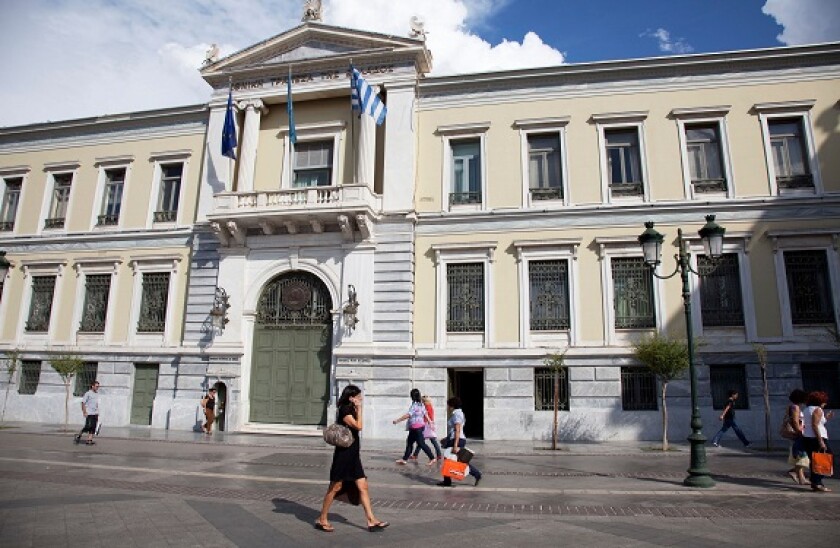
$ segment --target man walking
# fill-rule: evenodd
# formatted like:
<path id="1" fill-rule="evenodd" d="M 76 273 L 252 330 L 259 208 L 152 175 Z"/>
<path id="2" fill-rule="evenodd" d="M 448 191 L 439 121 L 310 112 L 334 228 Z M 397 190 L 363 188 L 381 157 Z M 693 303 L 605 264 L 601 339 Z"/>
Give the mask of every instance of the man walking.
<path id="1" fill-rule="evenodd" d="M 734 405 L 739 396 L 738 390 L 731 390 L 727 393 L 729 398 L 727 404 L 719 418 L 719 420 L 723 421 L 723 425 L 719 432 L 712 438 L 712 443 L 714 447 L 718 447 L 721 439 L 723 435 L 729 428 L 733 429 L 745 448 L 750 446 L 751 442 L 747 440 L 744 434 L 735 422 L 735 416 Z"/>
<path id="2" fill-rule="evenodd" d="M 85 419 L 85 426 L 75 438 L 75 443 L 80 444 L 83 433 L 87 433 L 86 445 L 94 445 L 93 437 L 96 431 L 98 421 L 99 409 L 99 396 L 98 392 L 100 383 L 95 380 L 91 384 L 90 389 L 84 395 L 81 402 L 81 406 Z"/>

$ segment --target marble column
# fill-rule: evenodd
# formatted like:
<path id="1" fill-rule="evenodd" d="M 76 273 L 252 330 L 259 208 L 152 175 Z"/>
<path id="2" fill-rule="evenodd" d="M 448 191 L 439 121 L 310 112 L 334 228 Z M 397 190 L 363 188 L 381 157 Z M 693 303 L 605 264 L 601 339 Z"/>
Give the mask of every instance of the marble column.
<path id="1" fill-rule="evenodd" d="M 254 178 L 261 114 L 267 114 L 268 109 L 261 99 L 253 99 L 239 102 L 237 106 L 245 112 L 245 117 L 240 150 L 237 192 L 249 192 L 254 190 Z"/>
<path id="2" fill-rule="evenodd" d="M 373 189 L 374 185 L 375 160 L 376 142 L 376 124 L 374 119 L 370 116 L 363 113 L 357 121 L 359 127 L 359 131 L 357 144 L 356 171 L 355 182 L 359 184 L 364 184 Z M 378 88 L 374 87 L 375 93 L 379 93 Z"/>

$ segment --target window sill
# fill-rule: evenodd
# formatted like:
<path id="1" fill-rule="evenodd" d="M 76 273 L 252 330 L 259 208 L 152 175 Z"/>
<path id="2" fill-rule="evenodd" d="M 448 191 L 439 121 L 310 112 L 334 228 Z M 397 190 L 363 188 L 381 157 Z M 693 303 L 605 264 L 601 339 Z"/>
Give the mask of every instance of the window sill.
<path id="1" fill-rule="evenodd" d="M 446 337 L 446 348 L 483 348 L 485 345 L 485 336 L 483 332 L 470 332 L 464 333 L 454 332 L 456 333 L 447 332 Z"/>

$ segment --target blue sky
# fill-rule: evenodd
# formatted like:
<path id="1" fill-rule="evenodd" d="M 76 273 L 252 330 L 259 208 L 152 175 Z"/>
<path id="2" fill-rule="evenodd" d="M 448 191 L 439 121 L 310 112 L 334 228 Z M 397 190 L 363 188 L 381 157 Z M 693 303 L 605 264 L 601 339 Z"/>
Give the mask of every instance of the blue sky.
<path id="1" fill-rule="evenodd" d="M 209 100 L 210 90 L 197 71 L 210 44 L 218 44 L 223 56 L 300 25 L 303 0 L 0 0 L 0 72 L 4 79 L 0 91 L 0 127 L 201 103 Z M 427 45 L 434 55 L 433 75 L 525 68 L 572 63 L 779 46 L 840 40 L 840 0 L 324 0 L 324 23 L 406 36 L 411 16 L 422 16 L 428 32 Z"/>

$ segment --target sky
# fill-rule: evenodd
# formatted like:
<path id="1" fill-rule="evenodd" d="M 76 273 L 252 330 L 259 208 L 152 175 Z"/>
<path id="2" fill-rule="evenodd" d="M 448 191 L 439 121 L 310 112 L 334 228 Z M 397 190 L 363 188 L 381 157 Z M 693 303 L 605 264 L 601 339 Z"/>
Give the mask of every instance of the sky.
<path id="1" fill-rule="evenodd" d="M 211 43 L 217 43 L 222 57 L 300 25 L 303 0 L 0 0 L 0 127 L 202 103 L 210 99 L 210 89 L 197 72 Z M 737 50 L 840 41 L 840 0 L 323 0 L 324 23 L 407 37 L 411 16 L 422 17 L 427 31 L 427 44 L 435 59 L 432 76 L 610 60 Z"/>

